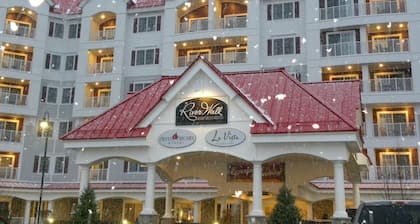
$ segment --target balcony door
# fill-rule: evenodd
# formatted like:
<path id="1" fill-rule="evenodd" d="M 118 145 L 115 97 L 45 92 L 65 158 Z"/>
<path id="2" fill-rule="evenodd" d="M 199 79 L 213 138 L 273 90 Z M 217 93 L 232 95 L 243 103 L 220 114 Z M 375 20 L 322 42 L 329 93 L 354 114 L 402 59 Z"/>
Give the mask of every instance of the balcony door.
<path id="1" fill-rule="evenodd" d="M 100 72 L 103 73 L 108 73 L 112 72 L 113 68 L 113 57 L 101 57 L 100 60 Z"/>
<path id="2" fill-rule="evenodd" d="M 23 70 L 25 69 L 25 64 L 27 60 L 27 56 L 26 54 L 18 53 L 14 52 L 4 51 L 3 55 L 2 66 L 5 68 L 10 68 L 14 69 Z"/>
<path id="3" fill-rule="evenodd" d="M 373 52 L 396 52 L 401 51 L 403 50 L 403 46 L 401 46 L 402 40 L 402 34 L 387 34 L 383 35 L 376 35 L 372 36 L 372 42 Z"/>
<path id="4" fill-rule="evenodd" d="M 246 55 L 247 47 L 243 46 L 245 47 L 234 47 L 224 48 L 223 50 L 224 54 L 223 61 L 224 64 L 243 63 L 246 63 Z"/>
<path id="5" fill-rule="evenodd" d="M 111 89 L 99 89 L 98 92 L 98 106 L 101 107 L 108 107 L 110 105 L 110 101 Z"/>
<path id="6" fill-rule="evenodd" d="M 0 118 L 0 141 L 7 141 L 12 142 L 16 141 L 18 128 L 19 126 L 19 120 L 3 119 Z"/>
<path id="7" fill-rule="evenodd" d="M 411 179 L 412 175 L 411 166 L 411 156 L 410 152 L 382 152 L 380 157 L 381 161 L 380 161 L 382 172 L 382 176 L 386 176 L 387 178 L 388 179 L 395 180 L 404 179 L 402 180 Z"/>
<path id="8" fill-rule="evenodd" d="M 400 11 L 400 0 L 391 0 L 387 1 L 381 0 L 371 0 L 370 2 L 370 6 L 369 11 L 370 9 L 371 14 L 380 14 L 391 13 L 395 13 Z"/>
<path id="9" fill-rule="evenodd" d="M 97 181 L 102 181 L 107 180 L 108 172 L 107 174 L 108 166 L 108 160 L 107 160 L 95 164 L 90 167 L 90 180 Z"/>
<path id="10" fill-rule="evenodd" d="M 378 129 L 380 136 L 398 136 L 407 135 L 408 131 L 409 131 L 408 118 L 408 111 L 380 111 L 377 113 Z"/>
<path id="11" fill-rule="evenodd" d="M 0 83 L 0 103 L 14 104 L 19 105 L 20 103 L 20 99 L 23 93 L 23 87 L 19 86 L 18 86 L 3 84 Z"/>
<path id="12" fill-rule="evenodd" d="M 196 59 L 199 55 L 203 57 L 208 60 L 210 60 L 211 53 L 211 49 L 200 49 L 196 50 L 188 50 L 187 53 L 187 63 L 188 63 Z"/>
<path id="13" fill-rule="evenodd" d="M 327 9 L 327 19 L 331 19 L 335 18 L 351 16 L 353 15 L 353 0 L 325 0 L 325 4 Z"/>
<path id="14" fill-rule="evenodd" d="M 0 154 L 0 178 L 2 178 L 9 179 L 14 178 L 14 170 L 15 156 L 13 155 L 6 155 Z"/>
<path id="15" fill-rule="evenodd" d="M 15 35 L 20 36 L 28 37 L 30 36 L 30 32 L 32 25 L 31 23 L 26 22 L 22 21 L 12 20 L 8 19 L 7 22 L 7 29 L 14 33 Z M 17 30 L 15 31 L 12 30 L 12 23 L 15 23 L 17 27 Z"/>
<path id="16" fill-rule="evenodd" d="M 411 79 L 407 78 L 405 74 L 401 71 L 399 72 L 386 72 L 374 73 L 375 83 L 375 90 L 378 91 L 391 91 L 406 90 L 411 89 Z"/>
<path id="17" fill-rule="evenodd" d="M 328 49 L 331 49 L 331 55 L 333 56 L 348 55 L 355 54 L 356 50 L 355 46 L 355 42 L 356 38 L 355 31 L 345 31 L 343 32 L 335 32 L 327 33 L 327 43 Z"/>

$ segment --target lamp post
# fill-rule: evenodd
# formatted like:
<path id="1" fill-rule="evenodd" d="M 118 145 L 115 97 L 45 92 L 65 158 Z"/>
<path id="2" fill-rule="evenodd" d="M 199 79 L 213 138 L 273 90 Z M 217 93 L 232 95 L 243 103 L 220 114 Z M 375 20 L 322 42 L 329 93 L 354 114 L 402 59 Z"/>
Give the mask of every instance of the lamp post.
<path id="1" fill-rule="evenodd" d="M 43 156 L 41 160 L 41 177 L 40 192 L 38 205 L 37 212 L 37 224 L 40 224 L 41 212 L 42 205 L 42 201 L 44 182 L 46 163 L 46 158 L 48 142 L 49 128 L 49 114 L 47 110 L 44 114 L 43 118 L 40 122 L 39 125 L 42 130 L 41 135 L 44 134 L 45 136 L 45 140 Z"/>

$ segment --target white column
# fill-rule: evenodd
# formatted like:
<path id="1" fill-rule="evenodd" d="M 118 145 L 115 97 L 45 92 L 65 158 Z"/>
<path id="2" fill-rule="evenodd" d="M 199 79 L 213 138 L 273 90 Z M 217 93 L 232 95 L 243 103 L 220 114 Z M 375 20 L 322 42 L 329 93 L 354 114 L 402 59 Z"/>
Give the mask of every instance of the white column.
<path id="1" fill-rule="evenodd" d="M 24 219 L 24 224 L 30 224 L 30 217 L 31 205 L 31 201 L 29 200 L 27 200 L 25 204 Z"/>
<path id="2" fill-rule="evenodd" d="M 214 10 L 214 9 L 216 6 L 215 0 L 208 0 L 208 29 L 211 30 L 215 29 L 216 27 L 216 14 Z M 218 10 L 220 10 L 219 8 Z M 217 8 L 216 9 L 217 11 Z"/>
<path id="3" fill-rule="evenodd" d="M 353 186 L 353 192 L 352 190 L 353 196 L 353 204 L 354 208 L 358 208 L 360 204 L 360 184 L 358 183 L 354 183 L 352 184 Z"/>
<path id="4" fill-rule="evenodd" d="M 360 35 L 360 44 L 361 54 L 364 55 L 368 54 L 368 43 L 367 30 L 366 25 L 361 25 L 359 29 Z"/>
<path id="5" fill-rule="evenodd" d="M 154 179 L 156 166 L 155 163 L 147 163 L 147 176 L 146 191 L 144 207 L 141 213 L 143 215 L 154 215 L 157 213 L 154 209 L 154 193 L 155 184 Z"/>
<path id="6" fill-rule="evenodd" d="M 256 162 L 253 162 L 253 203 L 252 212 L 248 215 L 253 216 L 265 216 L 264 212 L 262 208 L 262 162 L 258 161 L 254 161 Z"/>
<path id="7" fill-rule="evenodd" d="M 261 27 L 260 22 L 261 16 L 260 9 L 264 4 L 259 0 L 251 0 L 248 2 L 247 13 L 247 27 L 248 31 L 247 53 L 248 51 L 247 58 L 247 63 L 254 66 L 259 69 L 261 64 L 260 57 L 261 50 L 262 48 L 260 39 L 261 35 L 260 28 Z M 266 54 L 266 52 L 262 52 L 262 54 Z M 264 44 L 266 46 L 266 40 Z"/>
<path id="8" fill-rule="evenodd" d="M 196 223 L 200 223 L 200 214 L 201 202 L 199 201 L 194 201 L 193 219 L 193 222 Z"/>
<path id="9" fill-rule="evenodd" d="M 344 161 L 342 160 L 335 160 L 337 161 L 333 161 L 334 165 L 334 169 L 335 189 L 335 211 L 333 215 L 334 218 L 346 218 L 349 216 L 348 215 L 345 209 L 345 197 L 344 176 L 344 171 L 343 167 Z"/>
<path id="10" fill-rule="evenodd" d="M 0 8 L 0 18 L 4 19 L 5 17 L 6 19 L 7 12 L 7 8 Z M 2 22 L 4 23 L 0 23 L 0 30 L 3 30 L 4 34 L 6 31 L 5 32 L 6 28 L 6 23 Z"/>
<path id="11" fill-rule="evenodd" d="M 80 173 L 80 183 L 79 194 L 81 195 L 84 191 L 87 187 L 88 189 L 89 181 L 89 165 L 85 164 L 83 165 L 79 165 Z"/>
<path id="12" fill-rule="evenodd" d="M 168 181 L 166 185 L 165 205 L 165 213 L 162 218 L 172 218 L 172 212 L 171 214 L 172 204 L 172 192 L 173 186 L 171 181 Z"/>
<path id="13" fill-rule="evenodd" d="M 370 78 L 369 69 L 367 64 L 363 64 L 362 67 L 362 83 L 363 93 L 367 93 L 371 92 L 370 85 Z"/>

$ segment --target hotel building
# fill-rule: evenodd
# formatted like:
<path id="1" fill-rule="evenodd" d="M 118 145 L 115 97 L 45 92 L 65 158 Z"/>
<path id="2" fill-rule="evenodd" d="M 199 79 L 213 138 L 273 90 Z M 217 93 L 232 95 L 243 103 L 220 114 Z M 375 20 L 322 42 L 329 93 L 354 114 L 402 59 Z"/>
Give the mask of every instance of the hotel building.
<path id="1" fill-rule="evenodd" d="M 305 220 L 328 218 L 341 219 L 347 216 L 345 208 L 355 208 L 360 200 L 389 199 L 414 199 L 420 197 L 419 138 L 420 116 L 420 59 L 420 26 L 420 4 L 413 0 L 167 0 L 47 0 L 38 7 L 32 7 L 27 0 L 1 0 L 0 5 L 0 149 L 0 215 L 9 217 L 13 223 L 33 223 L 37 213 L 41 175 L 46 174 L 41 216 L 43 220 L 67 221 L 75 208 L 80 191 L 89 183 L 96 193 L 102 220 L 111 223 L 135 223 L 142 215 L 154 215 L 179 222 L 219 223 L 228 211 L 231 223 L 261 222 L 260 217 L 268 216 L 274 206 L 279 186 L 285 183 L 297 198 L 297 204 Z M 207 97 L 229 107 L 226 123 L 189 125 L 175 122 L 176 110 L 182 103 Z M 295 126 L 278 126 L 284 117 L 273 117 L 274 110 L 266 109 L 267 102 L 301 98 L 298 108 L 290 102 L 290 110 L 276 109 L 296 119 Z M 209 132 L 216 136 L 215 130 L 235 132 L 241 142 L 224 146 L 207 144 Z M 233 169 L 259 171 L 261 175 L 234 177 L 244 179 L 237 182 L 228 179 L 226 171 Z M 194 142 L 184 143 L 165 142 L 172 129 L 180 136 L 194 138 Z M 276 168 L 275 180 L 260 180 L 266 171 L 264 163 Z M 285 95 L 278 91 L 278 83 L 287 83 L 294 90 Z M 113 132 L 116 122 L 131 128 L 124 134 Z M 46 114 L 49 122 L 48 131 L 43 130 L 38 126 Z M 323 126 L 332 116 L 341 124 Z M 131 108 L 126 103 L 145 97 Z M 306 129 L 300 121 L 306 119 L 312 129 Z M 45 146 L 47 150 L 46 164 L 42 160 Z M 270 123 L 273 127 L 259 127 L 263 123 Z M 250 150 L 240 151 L 251 145 L 256 146 Z M 363 154 L 369 158 L 369 164 L 365 163 Z M 326 172 L 312 171 L 315 167 Z M 262 148 L 268 151 L 260 154 Z"/>

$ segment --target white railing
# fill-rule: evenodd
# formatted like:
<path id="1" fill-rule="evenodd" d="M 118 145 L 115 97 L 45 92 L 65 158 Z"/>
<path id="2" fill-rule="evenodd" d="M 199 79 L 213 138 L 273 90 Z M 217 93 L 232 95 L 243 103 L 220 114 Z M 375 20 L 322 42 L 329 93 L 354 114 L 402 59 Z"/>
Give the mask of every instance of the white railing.
<path id="1" fill-rule="evenodd" d="M 20 142 L 21 140 L 21 132 L 16 130 L 4 129 L 0 129 L 0 141 L 9 142 Z"/>
<path id="2" fill-rule="evenodd" d="M 321 45 L 321 53 L 322 57 L 335 56 L 341 56 L 348 55 L 361 54 L 360 43 L 359 41 L 354 41 L 356 42 L 345 42 L 333 44 L 323 45 Z"/>
<path id="3" fill-rule="evenodd" d="M 366 14 L 368 15 L 383 14 L 397 13 L 401 13 L 406 12 L 406 5 L 405 0 L 386 0 L 382 1 L 371 1 L 370 3 L 366 3 Z"/>
<path id="4" fill-rule="evenodd" d="M 412 82 L 412 78 L 376 78 L 378 79 L 374 79 L 370 80 L 371 91 L 374 92 L 380 92 L 399 91 L 412 91 L 413 89 Z"/>
<path id="5" fill-rule="evenodd" d="M 11 180 L 16 179 L 17 169 L 18 168 L 10 167 L 0 167 L 0 179 L 7 179 Z"/>
<path id="6" fill-rule="evenodd" d="M 178 33 L 195 32 L 199 31 L 208 30 L 208 19 L 206 18 L 199 18 L 201 19 L 196 19 L 180 23 L 177 26 L 177 31 Z"/>
<path id="7" fill-rule="evenodd" d="M 115 29 L 109 29 L 105 30 L 101 30 L 96 33 L 91 39 L 94 40 L 113 40 L 115 37 Z"/>
<path id="8" fill-rule="evenodd" d="M 391 136 L 414 136 L 415 134 L 415 123 L 413 122 L 409 122 L 405 123 L 378 123 L 374 124 L 374 136 L 382 137 Z"/>
<path id="9" fill-rule="evenodd" d="M 243 63 L 247 63 L 247 52 L 234 52 L 230 53 L 214 53 L 210 55 L 203 55 L 201 56 L 208 60 L 212 63 L 215 64 L 232 64 Z M 177 58 L 177 67 L 181 67 L 188 66 L 191 62 L 195 60 L 197 56 L 196 55 L 194 56 L 181 56 Z"/>
<path id="10" fill-rule="evenodd" d="M 30 27 L 20 26 L 17 22 L 17 30 L 13 31 L 11 28 L 10 22 L 7 22 L 6 27 L 6 34 L 17 36 L 19 36 L 29 38 L 33 38 L 34 36 L 34 30 L 29 28 Z"/>
<path id="11" fill-rule="evenodd" d="M 105 62 L 101 63 L 89 64 L 88 71 L 89 74 L 106 73 L 112 73 L 113 71 L 113 62 Z"/>
<path id="12" fill-rule="evenodd" d="M 24 61 L 26 60 L 19 59 L 12 57 L 7 56 L 3 56 L 1 59 L 1 67 L 7 69 L 17 70 L 22 71 L 30 71 L 31 69 L 31 61 Z"/>
<path id="13" fill-rule="evenodd" d="M 0 104 L 4 104 L 21 105 L 26 105 L 26 101 L 27 95 L 18 94 L 7 92 L 0 92 Z"/>
<path id="14" fill-rule="evenodd" d="M 388 39 L 373 40 L 369 40 L 368 44 L 369 46 L 369 53 L 375 53 L 394 52 L 402 52 L 410 50 L 408 45 L 409 41 L 408 39 L 398 39 L 386 38 Z"/>
<path id="15" fill-rule="evenodd" d="M 109 178 L 107 178 L 108 174 L 108 169 L 90 169 L 90 173 L 89 180 L 92 181 L 105 181 Z"/>
<path id="16" fill-rule="evenodd" d="M 110 103 L 110 96 L 100 96 L 96 97 L 87 97 L 85 104 L 85 107 L 92 107 L 96 108 L 105 107 L 109 107 Z"/>
<path id="17" fill-rule="evenodd" d="M 230 16 L 232 17 L 227 17 L 218 19 L 217 22 L 217 28 L 222 29 L 241 28 L 245 28 L 247 25 L 247 16 Z"/>
<path id="18" fill-rule="evenodd" d="M 334 6 L 325 8 L 321 8 L 319 14 L 320 12 L 320 19 L 322 20 L 326 20 L 345 17 L 358 16 L 359 14 L 359 10 L 358 12 L 359 6 L 358 4 L 347 4 L 349 5 Z"/>
<path id="19" fill-rule="evenodd" d="M 419 166 L 376 166 L 376 169 L 373 171 L 376 172 L 376 176 L 377 180 L 398 181 L 402 181 L 400 180 L 407 181 L 420 180 L 419 177 L 420 170 Z"/>

